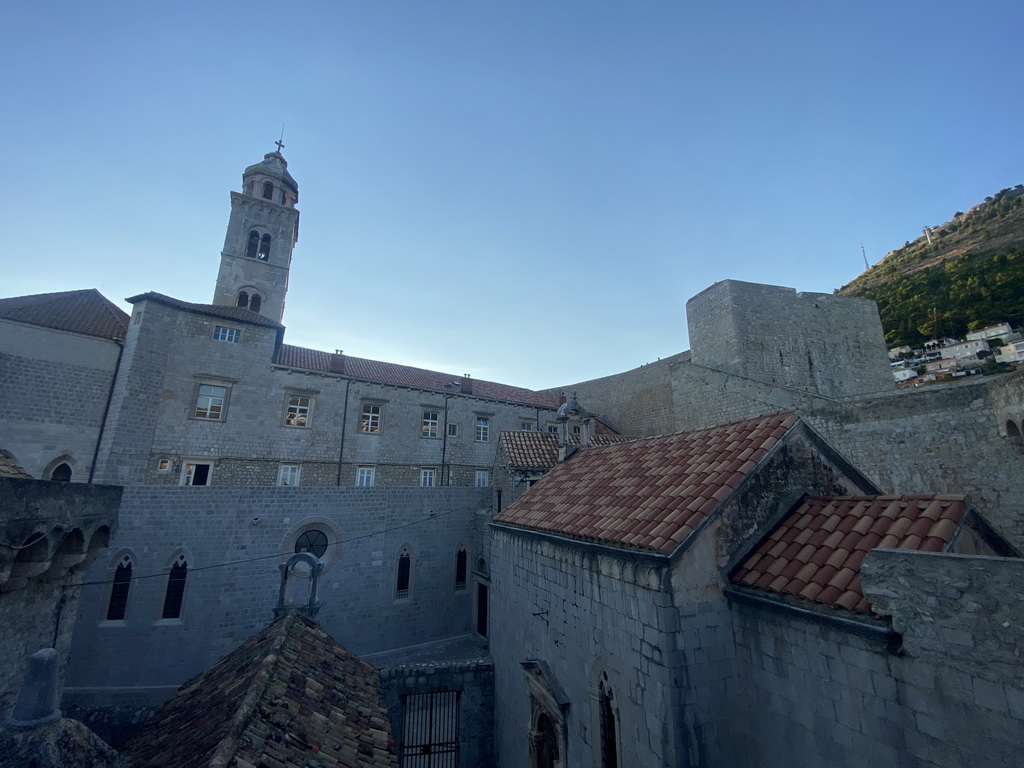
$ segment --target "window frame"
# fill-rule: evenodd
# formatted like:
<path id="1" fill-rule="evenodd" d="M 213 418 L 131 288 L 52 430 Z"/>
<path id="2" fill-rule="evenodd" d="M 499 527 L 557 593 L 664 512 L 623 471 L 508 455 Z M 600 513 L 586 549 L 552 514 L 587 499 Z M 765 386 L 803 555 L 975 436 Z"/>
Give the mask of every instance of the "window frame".
<path id="1" fill-rule="evenodd" d="M 211 485 L 214 472 L 214 461 L 211 459 L 184 459 L 182 464 L 179 484 L 185 486 L 205 487 Z M 190 474 L 189 467 L 193 467 L 204 466 L 208 467 L 205 483 L 197 484 L 187 481 L 194 478 L 194 470 Z"/>
<path id="2" fill-rule="evenodd" d="M 236 328 L 229 326 L 223 326 L 218 324 L 214 324 L 212 335 L 212 339 L 218 341 L 222 341 L 230 343 L 240 343 L 242 333 L 241 329 Z"/>
<path id="3" fill-rule="evenodd" d="M 299 487 L 301 480 L 301 463 L 295 462 L 281 462 L 279 466 L 277 481 L 277 486 L 288 487 Z M 286 472 L 294 476 L 294 482 L 284 482 Z"/>
<path id="4" fill-rule="evenodd" d="M 420 470 L 420 476 L 419 487 L 436 487 L 438 484 L 438 469 L 435 467 L 422 467 Z M 424 482 L 428 480 L 430 482 Z"/>
<path id="5" fill-rule="evenodd" d="M 374 487 L 375 483 L 375 465 L 357 465 L 355 487 Z M 369 482 L 364 482 L 367 478 Z"/>
<path id="6" fill-rule="evenodd" d="M 459 437 L 459 423 L 447 423 L 447 437 Z"/>
<path id="7" fill-rule="evenodd" d="M 440 412 L 431 410 L 423 410 L 421 420 L 421 438 L 435 439 L 440 436 L 439 427 L 440 429 Z"/>
<path id="8" fill-rule="evenodd" d="M 489 416 L 476 416 L 475 419 L 474 442 L 486 443 L 489 442 L 490 420 Z"/>
<path id="9" fill-rule="evenodd" d="M 230 398 L 231 386 L 230 382 L 202 379 L 196 381 L 191 403 L 189 419 L 198 421 L 214 423 L 225 423 Z M 209 415 L 213 410 L 213 403 L 214 399 L 220 399 L 219 408 L 215 417 Z M 223 391 L 221 395 L 210 393 L 204 393 L 204 388 Z M 201 407 L 202 398 L 208 398 L 204 408 Z M 208 415 L 200 415 L 203 411 Z"/>
<path id="10" fill-rule="evenodd" d="M 411 599 L 412 595 L 413 558 L 412 549 L 408 544 L 403 544 L 398 551 L 396 559 L 396 573 L 394 599 L 396 601 L 405 601 Z M 403 574 L 403 560 L 405 565 L 405 569 Z"/>
<path id="11" fill-rule="evenodd" d="M 384 410 L 384 404 L 376 402 L 363 402 L 360 412 L 359 429 L 360 434 L 380 434 L 382 430 Z"/>
<path id="12" fill-rule="evenodd" d="M 284 421 L 284 426 L 299 429 L 307 429 L 311 427 L 314 398 L 313 394 L 302 392 L 287 392 L 285 396 Z M 292 402 L 306 400 L 305 405 Z"/>

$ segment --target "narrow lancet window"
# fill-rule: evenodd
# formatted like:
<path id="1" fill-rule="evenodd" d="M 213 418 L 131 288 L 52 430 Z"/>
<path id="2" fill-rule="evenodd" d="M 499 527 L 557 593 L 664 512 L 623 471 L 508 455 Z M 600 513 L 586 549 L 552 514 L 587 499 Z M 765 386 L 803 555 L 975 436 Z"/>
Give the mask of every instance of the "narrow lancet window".
<path id="1" fill-rule="evenodd" d="M 467 581 L 467 553 L 465 547 L 460 547 L 456 555 L 455 574 L 455 590 L 461 591 L 466 589 Z"/>
<path id="2" fill-rule="evenodd" d="M 273 200 L 274 186 L 271 182 L 266 182 L 263 186 L 262 194 L 263 198 L 269 200 Z"/>
<path id="3" fill-rule="evenodd" d="M 261 260 L 265 261 L 269 259 L 271 240 L 271 236 L 268 234 L 264 234 L 261 239 L 257 256 Z"/>
<path id="4" fill-rule="evenodd" d="M 253 294 L 250 299 L 249 304 L 249 309 L 254 312 L 259 312 L 261 308 L 261 297 L 257 294 Z"/>
<path id="5" fill-rule="evenodd" d="M 242 308 L 248 308 L 249 304 L 249 296 L 246 291 L 239 292 L 236 305 Z"/>
<path id="6" fill-rule="evenodd" d="M 114 576 L 106 618 L 110 620 L 124 620 L 130 588 L 132 570 L 132 563 L 129 556 L 125 555 L 117 566 Z"/>
<path id="7" fill-rule="evenodd" d="M 162 615 L 163 619 L 180 619 L 187 574 L 188 565 L 184 555 L 180 555 L 172 566 L 169 574 Z"/>
<path id="8" fill-rule="evenodd" d="M 402 599 L 409 597 L 411 577 L 411 555 L 407 546 L 402 548 L 398 560 L 398 567 L 396 587 L 396 599 Z"/>
<path id="9" fill-rule="evenodd" d="M 63 482 L 70 482 L 72 475 L 72 468 L 66 463 L 62 463 L 54 469 L 51 475 L 51 480 Z"/>

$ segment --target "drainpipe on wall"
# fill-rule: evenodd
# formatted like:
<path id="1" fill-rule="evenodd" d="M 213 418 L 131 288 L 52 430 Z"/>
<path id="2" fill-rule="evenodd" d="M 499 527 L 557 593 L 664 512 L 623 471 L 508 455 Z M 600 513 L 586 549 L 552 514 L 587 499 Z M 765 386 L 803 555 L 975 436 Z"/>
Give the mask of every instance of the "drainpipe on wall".
<path id="1" fill-rule="evenodd" d="M 345 396 L 343 410 L 343 417 L 340 442 L 337 474 L 336 481 L 337 486 L 341 486 L 341 480 L 343 460 L 343 454 L 347 422 L 349 395 L 349 391 L 351 380 L 346 380 Z"/>
<path id="2" fill-rule="evenodd" d="M 452 395 L 444 395 L 444 402 L 443 435 L 442 448 L 440 485 L 451 485 L 447 482 L 446 459 L 446 450 L 448 431 L 448 414 L 449 400 Z"/>
<path id="3" fill-rule="evenodd" d="M 87 482 L 89 484 L 93 483 L 101 444 L 103 438 L 114 391 L 119 374 L 120 367 L 124 350 L 124 343 L 115 339 L 114 341 L 118 346 L 118 353 L 111 384 L 107 396 L 96 441 Z"/>

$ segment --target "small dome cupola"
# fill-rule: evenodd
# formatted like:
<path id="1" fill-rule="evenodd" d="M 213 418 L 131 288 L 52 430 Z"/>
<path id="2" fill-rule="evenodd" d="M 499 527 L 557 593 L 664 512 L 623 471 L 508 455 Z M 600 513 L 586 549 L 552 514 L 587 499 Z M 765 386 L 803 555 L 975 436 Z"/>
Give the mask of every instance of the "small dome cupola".
<path id="1" fill-rule="evenodd" d="M 266 153 L 263 161 L 246 168 L 242 176 L 244 194 L 288 207 L 294 207 L 298 198 L 298 185 L 287 169 L 287 162 L 279 152 Z"/>

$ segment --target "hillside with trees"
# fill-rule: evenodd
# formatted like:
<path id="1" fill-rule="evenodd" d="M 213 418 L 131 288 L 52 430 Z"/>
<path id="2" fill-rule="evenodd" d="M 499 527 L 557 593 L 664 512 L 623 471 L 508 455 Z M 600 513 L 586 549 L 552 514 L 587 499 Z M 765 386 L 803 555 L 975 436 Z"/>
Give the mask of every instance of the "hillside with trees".
<path id="1" fill-rule="evenodd" d="M 945 336 L 963 338 L 968 331 L 1005 321 L 1016 327 L 1024 324 L 1024 184 L 1003 190 L 966 212 L 956 212 L 951 220 L 886 255 L 882 260 L 839 290 L 839 294 L 869 298 L 877 301 L 888 346 L 906 344 L 917 348 L 928 339 Z"/>

